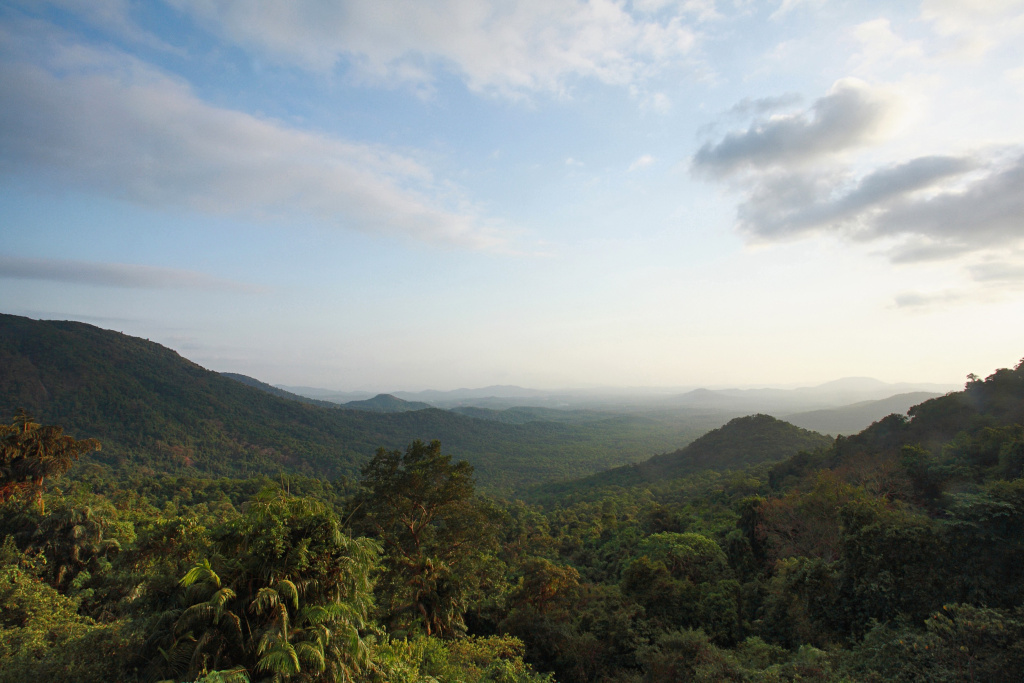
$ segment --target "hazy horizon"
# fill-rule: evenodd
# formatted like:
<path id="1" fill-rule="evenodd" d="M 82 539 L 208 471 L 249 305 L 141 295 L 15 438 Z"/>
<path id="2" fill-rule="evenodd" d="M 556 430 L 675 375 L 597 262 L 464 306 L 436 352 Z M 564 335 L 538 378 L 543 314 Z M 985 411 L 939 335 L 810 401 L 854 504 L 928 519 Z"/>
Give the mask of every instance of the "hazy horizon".
<path id="1" fill-rule="evenodd" d="M 734 384 L 710 385 L 661 385 L 635 386 L 589 385 L 563 386 L 543 388 L 514 385 L 498 385 L 466 386 L 440 389 L 431 387 L 408 389 L 399 387 L 385 388 L 338 388 L 319 386 L 278 383 L 272 386 L 290 391 L 299 389 L 332 392 L 343 394 L 395 394 L 406 393 L 410 394 L 431 392 L 452 393 L 463 391 L 479 391 L 494 388 L 506 388 L 542 392 L 546 394 L 571 393 L 600 393 L 630 395 L 654 394 L 661 395 L 668 395 L 706 389 L 714 391 L 736 390 L 741 391 L 755 391 L 761 389 L 786 391 L 815 388 L 833 382 L 847 380 L 876 380 L 870 377 L 844 377 L 813 384 L 781 384 L 767 385 L 763 384 L 741 385 Z M 877 380 L 886 386 L 929 386 L 948 389 L 962 388 L 963 383 L 921 382 L 904 381 L 898 382 L 885 382 Z M 252 378 L 262 381 L 257 376 Z"/>
<path id="2" fill-rule="evenodd" d="M 204 2 L 199 0 L 16 0 L 0 6 L 0 311 L 42 319 L 73 319 L 157 341 L 209 369 L 242 373 L 271 384 L 394 391 L 513 385 L 536 388 L 812 386 L 844 377 L 962 386 L 965 376 L 1017 365 L 1024 348 L 1024 0 L 923 0 L 917 3 L 695 0 L 457 0 Z"/>

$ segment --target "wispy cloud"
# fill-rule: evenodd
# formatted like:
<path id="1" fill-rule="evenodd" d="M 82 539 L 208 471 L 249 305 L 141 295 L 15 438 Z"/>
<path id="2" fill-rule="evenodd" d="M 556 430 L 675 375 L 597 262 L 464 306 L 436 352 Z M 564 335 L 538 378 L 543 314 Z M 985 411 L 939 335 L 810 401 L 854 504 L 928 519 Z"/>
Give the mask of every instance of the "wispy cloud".
<path id="1" fill-rule="evenodd" d="M 1024 262 L 1010 262 L 1003 260 L 997 260 L 971 265 L 968 270 L 973 279 L 980 282 L 989 282 L 1013 284 L 1024 284 Z"/>
<path id="2" fill-rule="evenodd" d="M 649 166 L 655 163 L 655 158 L 647 153 L 639 157 L 631 163 L 627 170 L 629 173 Z"/>
<path id="3" fill-rule="evenodd" d="M 141 28 L 132 18 L 133 0 L 9 0 L 11 4 L 19 6 L 24 10 L 35 12 L 51 7 L 74 14 L 82 21 L 101 31 L 134 43 L 172 53 L 183 54 L 182 50 L 169 44 L 152 33 Z"/>
<path id="4" fill-rule="evenodd" d="M 210 291 L 236 291 L 256 293 L 264 290 L 256 285 L 219 278 L 202 272 L 134 264 L 92 262 L 88 261 L 0 256 L 0 278 L 38 280 L 97 286 L 134 289 L 186 289 Z"/>
<path id="5" fill-rule="evenodd" d="M 895 308 L 912 309 L 930 309 L 960 302 L 970 297 L 962 292 L 948 291 L 940 292 L 905 292 L 895 296 L 894 303 Z"/>
<path id="6" fill-rule="evenodd" d="M 669 64 L 690 52 L 697 36 L 687 22 L 687 13 L 707 18 L 707 3 L 686 3 L 677 13 L 632 13 L 624 3 L 601 0 L 441 0 L 394 0 L 383 4 L 375 0 L 347 0 L 330 4 L 314 0 L 269 0 L 256 4 L 242 0 L 169 0 L 174 5 L 225 38 L 269 58 L 318 70 L 345 69 L 366 80 L 430 85 L 439 69 L 458 74 L 471 89 L 515 97 L 535 91 L 564 92 L 569 78 L 592 78 L 609 84 L 627 84 L 642 78 L 653 65 Z"/>
<path id="7" fill-rule="evenodd" d="M 758 98 L 745 98 L 730 108 L 728 114 L 744 118 L 749 118 L 753 116 L 759 116 L 790 108 L 800 103 L 803 99 L 799 93 L 791 92 L 777 96 Z"/>
<path id="8" fill-rule="evenodd" d="M 782 0 L 777 8 L 772 14 L 770 18 L 774 20 L 780 20 L 784 18 L 793 11 L 801 7 L 816 7 L 824 4 L 825 0 Z"/>
<path id="9" fill-rule="evenodd" d="M 922 0 L 920 17 L 931 24 L 936 33 L 950 42 L 945 54 L 950 57 L 971 61 L 979 60 L 988 52 L 1001 44 L 1011 41 L 1019 41 L 1024 35 L 1024 0 Z"/>
<path id="10" fill-rule="evenodd" d="M 65 41 L 63 35 L 40 35 L 43 45 L 33 44 L 37 64 L 18 60 L 17 50 L 25 44 L 25 36 L 13 36 L 9 28 L 0 33 L 0 44 L 9 58 L 0 65 L 0 82 L 4 82 L 4 96 L 0 101 L 0 173 L 34 174 L 68 188 L 91 191 L 149 206 L 187 208 L 203 212 L 293 224 L 305 222 L 471 248 L 502 249 L 506 241 L 498 231 L 484 222 L 451 184 L 435 178 L 429 168 L 413 158 L 378 145 L 360 144 L 202 102 L 187 85 L 114 50 L 98 50 Z"/>

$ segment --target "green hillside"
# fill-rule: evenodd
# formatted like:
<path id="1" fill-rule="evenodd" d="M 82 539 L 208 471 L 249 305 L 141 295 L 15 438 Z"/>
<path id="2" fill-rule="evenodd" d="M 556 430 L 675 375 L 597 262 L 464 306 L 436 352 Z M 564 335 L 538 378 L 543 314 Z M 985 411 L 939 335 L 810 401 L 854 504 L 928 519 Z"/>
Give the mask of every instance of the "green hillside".
<path id="1" fill-rule="evenodd" d="M 287 391 L 243 374 L 226 372 L 220 372 L 221 375 L 273 395 L 283 398 L 313 405 L 318 405 L 324 407 L 336 407 L 336 404 L 329 401 L 311 398 Z"/>
<path id="2" fill-rule="evenodd" d="M 0 414 L 11 416 L 22 407 L 42 422 L 62 424 L 71 434 L 101 439 L 103 451 L 89 457 L 118 471 L 135 470 L 194 475 L 243 476 L 289 472 L 326 477 L 353 476 L 378 447 L 398 448 L 416 439 L 440 439 L 450 453 L 473 463 L 480 485 L 508 490 L 526 484 L 578 476 L 639 459 L 651 452 L 694 438 L 687 425 L 654 425 L 640 418 L 616 418 L 584 425 L 537 421 L 521 424 L 506 424 L 435 409 L 393 413 L 360 411 L 315 405 L 275 395 L 234 378 L 209 371 L 158 344 L 78 322 L 40 321 L 0 314 Z"/>
<path id="3" fill-rule="evenodd" d="M 828 447 L 833 443 L 830 437 L 800 428 L 767 415 L 760 414 L 733 419 L 723 426 L 707 433 L 685 447 L 673 452 L 654 456 L 645 461 L 615 468 L 572 482 L 545 485 L 542 490 L 547 493 L 575 491 L 612 486 L 624 487 L 669 480 L 704 471 L 723 471 L 782 460 L 801 451 L 812 451 Z"/>

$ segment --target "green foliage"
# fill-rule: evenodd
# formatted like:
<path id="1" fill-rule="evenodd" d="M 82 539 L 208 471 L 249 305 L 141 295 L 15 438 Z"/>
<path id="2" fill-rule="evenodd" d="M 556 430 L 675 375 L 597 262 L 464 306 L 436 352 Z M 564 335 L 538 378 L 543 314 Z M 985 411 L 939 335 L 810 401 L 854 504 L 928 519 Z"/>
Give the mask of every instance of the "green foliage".
<path id="1" fill-rule="evenodd" d="M 944 606 L 924 621 L 924 630 L 908 624 L 876 624 L 854 651 L 848 666 L 852 673 L 871 681 L 889 681 L 921 683 L 950 683 L 962 681 L 984 681 L 994 683 L 1015 682 L 1024 679 L 1024 612 L 1019 608 L 1013 612 L 958 604 Z"/>
<path id="2" fill-rule="evenodd" d="M 18 551 L 11 537 L 7 537 L 0 552 L 0 664 L 0 682 L 66 680 L 74 680 L 83 682 L 121 680 L 127 672 L 122 648 L 138 647 L 140 639 L 125 622 L 99 623 L 77 614 L 78 601 L 62 595 L 35 575 L 33 569 L 39 569 L 39 558 L 24 555 Z"/>
<path id="3" fill-rule="evenodd" d="M 377 646 L 374 653 L 375 667 L 371 679 L 383 683 L 555 683 L 549 675 L 539 674 L 523 661 L 524 646 L 520 640 L 506 636 L 474 637 L 451 641 L 443 641 L 433 638 L 418 636 L 411 640 L 386 640 Z"/>
<path id="4" fill-rule="evenodd" d="M 479 600 L 496 545 L 495 521 L 490 509 L 475 497 L 471 466 L 464 461 L 453 463 L 451 456 L 442 454 L 440 442 L 414 441 L 404 452 L 381 449 L 363 469 L 362 490 L 353 501 L 353 519 L 356 526 L 380 539 L 385 551 L 381 589 L 383 618 L 392 630 L 402 634 L 423 630 L 427 635 L 454 636 L 465 630 L 464 615 L 472 603 Z"/>
<path id="5" fill-rule="evenodd" d="M 352 539 L 342 532 L 337 517 L 317 502 L 267 490 L 247 505 L 242 515 L 214 532 L 217 558 L 201 560 L 182 577 L 182 606 L 165 614 L 166 631 L 154 633 L 152 643 L 161 643 L 160 654 L 168 672 L 193 678 L 207 670 L 218 670 L 233 666 L 286 679 L 311 680 L 323 675 L 332 680 L 345 680 L 370 666 L 370 647 L 365 638 L 372 602 L 372 577 L 379 548 L 369 539 Z"/>
<path id="6" fill-rule="evenodd" d="M 24 410 L 20 410 L 11 425 L 0 425 L 0 504 L 16 496 L 36 499 L 42 512 L 44 483 L 46 479 L 64 474 L 81 454 L 100 449 L 100 443 L 94 439 L 77 440 L 64 434 L 62 427 L 38 425 Z"/>
<path id="7" fill-rule="evenodd" d="M 673 479 L 578 489 L 541 507 L 486 499 L 475 492 L 472 467 L 442 452 L 438 443 L 415 442 L 403 450 L 380 449 L 364 470 L 361 484 L 294 475 L 240 479 L 169 475 L 112 477 L 109 468 L 80 463 L 72 484 L 47 482 L 24 501 L 11 497 L 0 508 L 0 680 L 155 681 L 357 680 L 417 683 L 457 682 L 822 681 L 1016 681 L 1024 677 L 1024 480 L 1020 478 L 1024 385 L 1021 367 L 969 382 L 967 390 L 916 407 L 912 421 L 893 416 L 824 449 L 730 471 L 704 471 Z"/>

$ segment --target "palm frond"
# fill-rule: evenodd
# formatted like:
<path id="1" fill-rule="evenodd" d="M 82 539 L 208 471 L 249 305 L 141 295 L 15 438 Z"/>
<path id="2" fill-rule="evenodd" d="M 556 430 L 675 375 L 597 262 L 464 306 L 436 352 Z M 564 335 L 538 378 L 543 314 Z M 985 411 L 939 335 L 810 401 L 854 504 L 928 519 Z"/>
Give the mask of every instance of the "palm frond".
<path id="1" fill-rule="evenodd" d="M 204 559 L 192 567 L 179 582 L 182 586 L 187 587 L 200 582 L 211 583 L 218 589 L 222 586 L 219 576 L 213 570 L 208 559 Z"/>
<path id="2" fill-rule="evenodd" d="M 281 597 L 291 600 L 294 608 L 298 610 L 299 604 L 299 593 L 294 583 L 287 579 L 283 579 L 278 582 L 278 592 Z"/>
<path id="3" fill-rule="evenodd" d="M 324 672 L 326 665 L 325 655 L 322 647 L 315 643 L 306 641 L 296 644 L 295 649 L 300 660 L 313 668 L 317 672 Z"/>
<path id="4" fill-rule="evenodd" d="M 260 671 L 267 671 L 276 674 L 292 675 L 297 674 L 301 671 L 300 663 L 295 648 L 289 643 L 279 640 L 261 656 L 255 668 Z"/>

